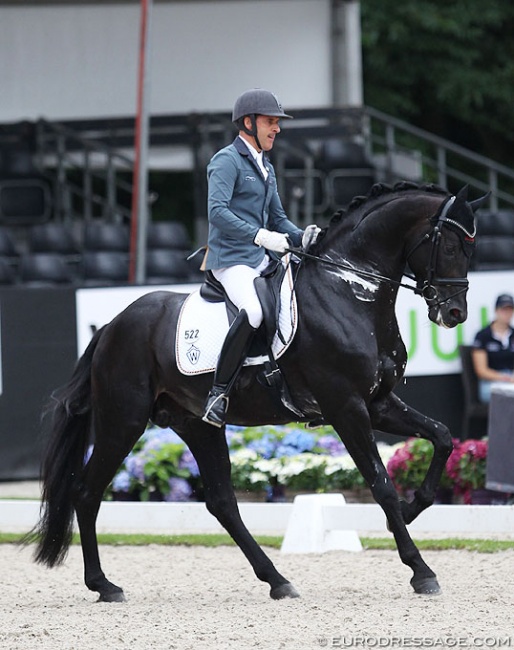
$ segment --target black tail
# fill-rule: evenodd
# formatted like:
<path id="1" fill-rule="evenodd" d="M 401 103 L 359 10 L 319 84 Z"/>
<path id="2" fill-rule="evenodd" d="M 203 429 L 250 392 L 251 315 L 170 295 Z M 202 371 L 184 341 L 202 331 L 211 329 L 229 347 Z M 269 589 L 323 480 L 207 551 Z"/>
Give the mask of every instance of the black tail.
<path id="1" fill-rule="evenodd" d="M 72 538 L 74 510 L 73 503 L 73 490 L 80 478 L 88 443 L 91 409 L 91 370 L 92 358 L 102 332 L 103 328 L 96 332 L 83 355 L 78 361 L 70 381 L 53 393 L 50 403 L 43 416 L 50 421 L 51 432 L 42 462 L 42 504 L 40 520 L 33 531 L 28 535 L 25 541 L 37 540 L 38 544 L 35 556 L 36 561 L 51 567 L 62 563 L 66 556 Z"/>

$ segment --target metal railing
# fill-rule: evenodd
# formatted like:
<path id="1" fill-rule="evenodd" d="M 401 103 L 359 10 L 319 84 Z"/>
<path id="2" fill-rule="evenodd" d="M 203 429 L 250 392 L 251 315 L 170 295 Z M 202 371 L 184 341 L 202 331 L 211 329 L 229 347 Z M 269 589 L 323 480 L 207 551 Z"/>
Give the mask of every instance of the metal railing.
<path id="1" fill-rule="evenodd" d="M 335 208 L 330 182 L 323 179 L 339 174 L 338 169 L 319 171 L 316 144 L 331 139 L 348 140 L 362 144 L 375 171 L 375 179 L 391 183 L 405 179 L 421 182 L 434 182 L 455 192 L 466 183 L 478 194 L 491 193 L 489 207 L 494 211 L 502 207 L 514 207 L 514 170 L 495 161 L 370 107 L 335 109 L 309 109 L 294 111 L 296 119 L 284 131 L 274 150 L 279 188 L 289 210 L 299 223 L 308 223 Z M 116 147 L 129 147 L 133 141 L 133 120 L 121 119 L 84 125 L 82 132 L 74 122 L 73 128 L 43 120 L 37 124 L 38 166 L 55 183 L 55 202 L 56 218 L 65 221 L 79 217 L 86 220 L 99 217 L 112 221 L 126 221 L 130 220 L 133 160 L 117 151 Z M 229 115 L 220 113 L 177 116 L 158 116 L 150 121 L 150 142 L 153 150 L 162 146 L 185 145 L 192 148 L 195 178 L 195 219 L 205 220 L 206 199 L 205 169 L 211 154 L 234 136 Z M 291 155 L 301 160 L 297 168 L 289 170 L 287 162 Z M 294 187 L 286 199 L 285 184 L 293 182 Z M 339 175 L 352 177 L 352 168 L 344 168 Z M 315 144 L 311 152 L 299 143 Z"/>
<path id="2" fill-rule="evenodd" d="M 514 170 L 495 161 L 414 126 L 369 107 L 365 107 L 365 124 L 364 141 L 369 155 L 376 161 L 384 160 L 380 170 L 388 181 L 398 180 L 396 169 L 399 159 L 412 156 L 414 151 L 420 166 L 421 180 L 436 183 L 448 189 L 466 184 L 481 193 L 491 192 L 490 209 L 495 211 L 502 207 L 514 207 Z"/>
<path id="3" fill-rule="evenodd" d="M 36 138 L 37 144 L 36 162 L 39 168 L 54 184 L 54 215 L 57 220 L 65 222 L 79 218 L 88 221 L 94 218 L 99 218 L 113 222 L 129 222 L 131 213 L 133 161 L 102 142 L 85 138 L 79 133 L 60 124 L 41 120 L 37 124 Z"/>

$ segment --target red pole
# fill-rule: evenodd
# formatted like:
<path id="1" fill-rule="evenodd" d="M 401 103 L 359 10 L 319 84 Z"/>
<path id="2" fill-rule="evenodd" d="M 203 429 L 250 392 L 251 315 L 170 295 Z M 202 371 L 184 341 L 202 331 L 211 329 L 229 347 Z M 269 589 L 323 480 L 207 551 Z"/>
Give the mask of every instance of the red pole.
<path id="1" fill-rule="evenodd" d="M 138 70 L 137 83 L 137 104 L 135 124 L 135 155 L 133 177 L 133 189 L 131 209 L 130 248 L 129 282 L 134 283 L 136 279 L 136 266 L 138 255 L 138 230 L 140 226 L 141 211 L 140 207 L 142 190 L 146 195 L 146 188 L 141 187 L 142 166 L 143 128 L 145 118 L 145 81 L 146 59 L 149 22 L 149 0 L 141 0 L 141 9 Z"/>

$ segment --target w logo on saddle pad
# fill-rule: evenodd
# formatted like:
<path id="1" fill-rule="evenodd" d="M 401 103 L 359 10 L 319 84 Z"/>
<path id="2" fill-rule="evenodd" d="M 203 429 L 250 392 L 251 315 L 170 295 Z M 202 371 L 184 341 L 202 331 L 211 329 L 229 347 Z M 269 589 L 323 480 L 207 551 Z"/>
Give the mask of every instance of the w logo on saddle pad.
<path id="1" fill-rule="evenodd" d="M 225 302 L 209 302 L 200 295 L 199 289 L 187 297 L 182 307 L 178 321 L 176 339 L 176 355 L 178 368 L 184 375 L 193 375 L 214 372 L 221 348 L 229 328 L 229 320 Z M 280 335 L 275 333 L 271 347 L 274 358 L 279 358 L 287 349 L 293 339 L 297 326 L 297 310 L 296 297 L 293 290 L 293 275 L 289 261 L 289 256 L 284 256 L 282 263 L 285 267 L 285 273 L 280 288 L 280 308 L 278 320 Z M 243 365 L 258 365 L 267 360 L 267 356 L 249 357 Z"/>

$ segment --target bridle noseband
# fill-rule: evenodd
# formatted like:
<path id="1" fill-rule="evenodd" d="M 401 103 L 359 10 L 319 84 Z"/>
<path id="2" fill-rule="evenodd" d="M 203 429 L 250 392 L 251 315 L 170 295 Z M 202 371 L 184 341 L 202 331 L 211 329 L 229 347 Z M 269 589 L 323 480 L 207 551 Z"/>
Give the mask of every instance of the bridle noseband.
<path id="1" fill-rule="evenodd" d="M 444 303 L 466 291 L 469 286 L 468 278 L 444 278 L 436 275 L 437 262 L 443 227 L 447 226 L 454 227 L 463 232 L 467 242 L 473 243 L 476 233 L 476 224 L 472 233 L 468 232 L 461 223 L 447 217 L 449 212 L 456 199 L 455 195 L 451 196 L 446 202 L 439 215 L 430 220 L 434 222 L 432 229 L 423 235 L 419 241 L 411 248 L 406 257 L 407 262 L 412 255 L 421 245 L 429 240 L 431 241 L 431 248 L 425 281 L 419 281 L 412 275 L 404 273 L 406 277 L 415 281 L 416 285 L 407 284 L 377 273 L 362 270 L 343 262 L 338 262 L 315 255 L 309 253 L 300 248 L 289 248 L 288 251 L 302 259 L 310 259 L 338 269 L 350 271 L 365 278 L 383 281 L 396 286 L 406 288 L 423 297 L 430 306 L 437 306 Z M 443 300 L 438 300 L 437 287 L 448 286 L 459 288 L 456 292 Z"/>
<path id="2" fill-rule="evenodd" d="M 469 281 L 466 277 L 462 278 L 448 278 L 436 276 L 437 261 L 441 240 L 443 226 L 455 227 L 464 233 L 466 242 L 473 243 L 476 233 L 476 223 L 472 233 L 468 232 L 462 224 L 452 219 L 448 218 L 448 214 L 457 197 L 453 196 L 448 199 L 436 220 L 431 231 L 427 232 L 412 248 L 408 253 L 406 257 L 407 263 L 412 255 L 418 247 L 428 240 L 432 241 L 428 265 L 427 266 L 427 276 L 423 282 L 418 281 L 416 285 L 415 292 L 423 296 L 428 305 L 437 306 L 448 301 L 461 293 L 466 292 L 469 286 Z M 447 298 L 443 300 L 438 300 L 438 296 L 437 287 L 443 286 L 455 287 L 459 289 Z M 411 279 L 416 280 L 415 276 L 404 274 Z"/>

